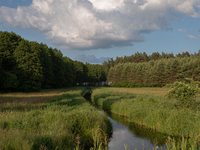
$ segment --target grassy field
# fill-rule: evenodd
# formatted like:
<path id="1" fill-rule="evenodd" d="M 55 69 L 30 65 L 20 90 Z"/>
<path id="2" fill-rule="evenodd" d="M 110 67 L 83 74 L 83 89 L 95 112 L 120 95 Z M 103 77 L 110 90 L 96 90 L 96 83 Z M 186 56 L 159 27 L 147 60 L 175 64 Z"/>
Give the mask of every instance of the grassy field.
<path id="1" fill-rule="evenodd" d="M 166 94 L 169 89 L 167 88 L 154 88 L 145 87 L 141 88 L 107 88 L 110 89 L 115 92 L 120 92 L 129 93 L 144 94 L 151 94 L 162 95 Z"/>
<path id="2" fill-rule="evenodd" d="M 39 106 L 45 105 L 45 103 L 51 99 L 56 96 L 60 96 L 69 91 L 71 90 L 69 89 L 55 89 L 53 90 L 42 90 L 41 92 L 31 93 L 10 93 L 0 94 L 0 111 L 11 110 L 15 109 L 17 110 L 21 109 L 22 110 L 28 109 L 32 109 Z"/>
<path id="3" fill-rule="evenodd" d="M 107 142 L 112 132 L 112 126 L 110 122 L 105 115 L 101 114 L 83 98 L 83 93 L 85 90 L 85 88 L 77 87 L 79 88 L 71 88 L 55 90 L 43 90 L 42 92 L 34 93 L 12 93 L 0 94 L 0 150 L 22 150 L 20 149 L 28 150 L 37 150 L 41 149 L 46 150 L 55 150 L 53 149 L 62 150 L 69 150 L 74 149 L 78 147 L 81 149 L 90 149 L 95 142 L 103 143 Z"/>
<path id="4" fill-rule="evenodd" d="M 162 133 L 166 133 L 170 135 L 174 135 L 190 137 L 197 137 L 200 132 L 200 111 L 199 104 L 200 98 L 198 94 L 196 101 L 196 105 L 190 108 L 181 108 L 177 107 L 177 101 L 174 99 L 169 99 L 163 95 L 169 90 L 166 88 L 135 88 L 131 89 L 127 88 L 101 88 L 93 90 L 91 99 L 92 103 L 101 108 L 107 112 L 113 113 L 118 115 L 127 117 L 130 122 L 134 122 L 140 125 L 145 126 L 154 130 L 156 130 Z"/>

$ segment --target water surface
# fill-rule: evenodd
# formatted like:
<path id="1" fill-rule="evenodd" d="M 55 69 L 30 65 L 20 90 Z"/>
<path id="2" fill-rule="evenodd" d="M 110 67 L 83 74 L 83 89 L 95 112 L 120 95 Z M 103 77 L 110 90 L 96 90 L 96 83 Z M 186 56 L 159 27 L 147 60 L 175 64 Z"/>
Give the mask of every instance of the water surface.
<path id="1" fill-rule="evenodd" d="M 164 147 L 167 137 L 167 135 L 142 127 L 134 123 L 131 123 L 127 121 L 127 118 L 125 118 L 115 115 L 108 115 L 108 117 L 113 125 L 113 134 L 108 145 L 109 149 L 110 150 L 124 150 L 124 144 L 128 146 L 130 150 L 136 150 L 134 149 L 141 150 L 145 149 L 143 150 L 155 149 L 155 147 L 158 149 L 163 149 L 163 150 L 167 147 L 165 145 Z"/>

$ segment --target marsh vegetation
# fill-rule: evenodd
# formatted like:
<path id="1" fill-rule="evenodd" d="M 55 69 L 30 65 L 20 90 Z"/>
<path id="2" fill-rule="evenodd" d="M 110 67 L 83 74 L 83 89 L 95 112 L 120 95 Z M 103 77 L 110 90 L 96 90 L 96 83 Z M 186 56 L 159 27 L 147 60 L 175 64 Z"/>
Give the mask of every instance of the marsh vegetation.
<path id="1" fill-rule="evenodd" d="M 173 98 L 169 98 L 163 94 L 170 89 L 164 88 L 143 88 L 137 89 L 115 88 L 101 88 L 93 90 L 91 102 L 98 107 L 109 113 L 115 114 L 127 118 L 127 121 L 137 123 L 138 125 L 146 127 L 152 130 L 155 130 L 165 134 L 170 135 L 188 138 L 193 141 L 193 144 L 197 147 L 198 140 L 199 136 L 200 126 L 199 127 L 200 121 L 200 117 L 199 119 L 200 114 L 199 110 L 200 110 L 199 104 L 200 100 L 199 94 L 195 99 L 195 104 L 190 107 L 180 107 L 179 102 Z M 134 91 L 141 91 L 137 93 Z"/>
<path id="2" fill-rule="evenodd" d="M 58 149 L 62 150 L 67 149 L 75 149 L 77 146 L 81 149 L 90 149 L 97 140 L 103 145 L 108 140 L 111 135 L 112 131 L 112 126 L 110 122 L 106 116 L 101 114 L 82 97 L 83 91 L 84 93 L 84 88 L 74 88 L 72 89 L 68 89 L 52 91 L 45 93 L 26 94 L 20 93 L 4 95 L 0 97 L 1 102 L 0 125 L 0 150 L 22 149 L 27 150 L 50 149 L 48 150 Z M 49 94 L 52 94 L 50 98 Z M 13 100 L 10 100 L 12 96 Z M 55 93 L 55 97 L 53 93 Z"/>

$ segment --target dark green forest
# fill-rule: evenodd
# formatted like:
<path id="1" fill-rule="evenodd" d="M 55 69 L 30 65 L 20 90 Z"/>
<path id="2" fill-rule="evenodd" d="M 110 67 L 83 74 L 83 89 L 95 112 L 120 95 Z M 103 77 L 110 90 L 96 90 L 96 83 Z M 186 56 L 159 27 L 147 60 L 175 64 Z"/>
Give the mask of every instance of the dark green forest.
<path id="1" fill-rule="evenodd" d="M 105 69 L 106 77 L 108 74 L 108 72 L 110 68 L 115 66 L 116 65 L 120 63 L 141 63 L 145 62 L 154 61 L 162 59 L 180 58 L 195 57 L 200 56 L 200 49 L 198 53 L 190 54 L 190 53 L 186 51 L 187 52 L 182 52 L 182 54 L 179 53 L 175 55 L 176 54 L 170 53 L 166 53 L 162 52 L 162 54 L 155 52 L 148 56 L 146 53 L 146 52 L 141 53 L 137 52 L 134 54 L 130 56 L 118 57 L 117 56 L 115 60 L 112 58 L 111 57 L 108 61 L 104 61 L 103 64 Z"/>
<path id="2" fill-rule="evenodd" d="M 62 54 L 60 50 L 54 49 L 42 43 L 32 42 L 24 39 L 12 32 L 2 32 L 1 30 L 0 35 L 0 91 L 6 92 L 7 91 L 20 91 L 25 92 L 38 91 L 41 89 L 62 88 L 75 85 L 79 83 L 80 86 L 83 82 L 88 82 L 93 83 L 106 80 L 105 74 L 103 70 L 103 66 L 98 64 L 93 64 L 83 63 L 78 61 L 74 61 L 67 57 Z"/>
<path id="3" fill-rule="evenodd" d="M 138 52 L 130 56 L 118 57 L 114 60 L 113 58 L 109 59 L 101 64 L 90 64 L 72 60 L 66 56 L 63 56 L 62 52 L 58 49 L 49 47 L 45 44 L 26 40 L 13 32 L 4 32 L 0 31 L 0 91 L 4 92 L 9 91 L 20 91 L 25 92 L 38 91 L 41 89 L 63 88 L 68 86 L 81 85 L 85 82 L 89 82 L 93 86 L 96 82 L 107 81 L 112 82 L 112 86 L 125 87 L 134 87 L 143 86 L 152 87 L 157 86 L 161 87 L 167 84 L 172 83 L 177 80 L 180 80 L 187 77 L 191 78 L 196 81 L 200 81 L 200 52 L 192 54 L 188 52 L 184 52 L 181 54 L 174 55 L 173 53 L 164 53 L 160 54 L 156 52 L 148 56 L 145 52 L 141 53 Z"/>
<path id="4" fill-rule="evenodd" d="M 108 73 L 108 81 L 112 82 L 113 87 L 114 86 L 121 87 L 144 87 L 142 86 L 151 87 L 160 87 L 173 83 L 178 80 L 182 80 L 185 78 L 191 78 L 195 81 L 200 81 L 200 58 L 197 54 L 194 58 L 194 56 L 190 56 L 181 58 L 180 57 L 172 58 L 163 58 L 155 61 L 153 60 L 147 62 L 137 63 L 120 63 L 116 65 L 113 67 L 111 67 Z"/>

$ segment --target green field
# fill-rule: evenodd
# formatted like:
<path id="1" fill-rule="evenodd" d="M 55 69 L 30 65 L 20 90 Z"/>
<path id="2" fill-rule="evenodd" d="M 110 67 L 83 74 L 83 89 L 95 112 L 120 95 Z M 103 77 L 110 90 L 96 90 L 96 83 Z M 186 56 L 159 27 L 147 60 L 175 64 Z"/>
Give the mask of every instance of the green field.
<path id="1" fill-rule="evenodd" d="M 85 88 L 67 88 L 69 89 L 51 90 L 45 90 L 41 92 L 35 93 L 15 93 L 1 94 L 0 97 L 0 149 L 3 150 L 37 150 L 42 149 L 47 150 L 69 150 L 77 148 L 84 149 L 89 149 L 94 146 L 97 140 L 100 143 L 105 144 L 111 135 L 112 131 L 112 126 L 106 116 L 101 114 L 83 98 L 83 93 L 85 90 Z"/>
<path id="2" fill-rule="evenodd" d="M 177 107 L 177 101 L 174 99 L 170 99 L 163 95 L 169 90 L 166 88 L 138 88 L 134 89 L 122 88 L 101 88 L 93 90 L 91 101 L 94 104 L 107 112 L 127 117 L 130 122 L 134 122 L 142 126 L 145 126 L 154 130 L 171 135 L 176 135 L 180 136 L 193 137 L 198 135 L 200 131 L 200 106 L 199 108 L 200 97 L 197 95 L 196 101 L 196 105 L 192 107 L 188 108 L 181 108 Z"/>
<path id="3" fill-rule="evenodd" d="M 86 90 L 86 87 L 72 87 L 67 89 L 47 90 L 42 90 L 41 92 L 29 93 L 10 93 L 0 94 L 0 150 L 7 150 L 20 149 L 27 150 L 58 150 L 91 149 L 98 146 L 94 144 L 99 144 L 106 145 L 112 133 L 112 125 L 106 116 L 99 113 L 97 109 L 91 105 L 88 101 L 83 98 L 83 95 Z M 179 145 L 183 150 L 193 146 L 193 149 L 197 149 L 198 145 L 200 129 L 200 115 L 199 110 L 200 96 L 197 94 L 195 106 L 188 108 L 183 108 L 177 107 L 177 101 L 174 99 L 170 99 L 165 96 L 166 92 L 170 89 L 166 88 L 117 88 L 103 87 L 99 88 L 91 87 L 87 89 L 92 90 L 91 101 L 94 105 L 108 113 L 116 114 L 127 118 L 127 121 L 136 123 L 136 124 L 170 135 L 183 137 L 188 137 L 185 139 L 180 139 Z M 177 141 L 168 140 L 167 145 L 167 149 L 177 149 Z"/>

